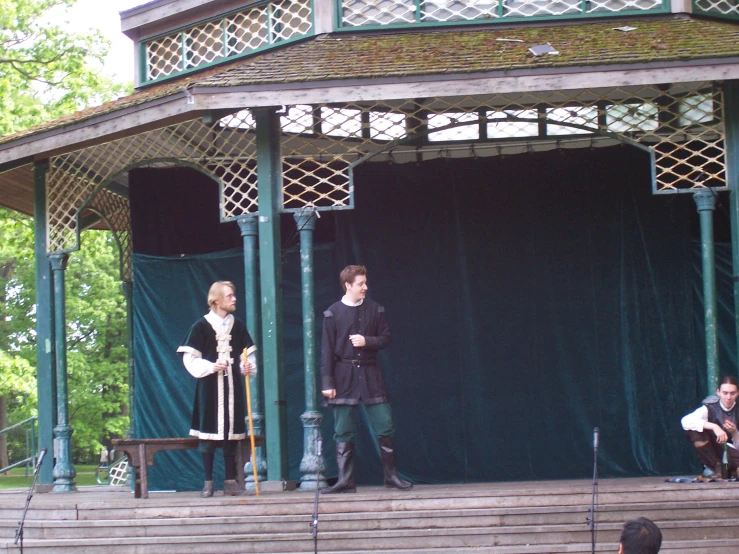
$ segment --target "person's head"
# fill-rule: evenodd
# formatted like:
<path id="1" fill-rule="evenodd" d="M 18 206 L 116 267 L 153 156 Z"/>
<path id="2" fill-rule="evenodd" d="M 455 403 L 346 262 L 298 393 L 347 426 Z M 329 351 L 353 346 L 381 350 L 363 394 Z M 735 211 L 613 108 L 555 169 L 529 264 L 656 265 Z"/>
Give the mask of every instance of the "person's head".
<path id="1" fill-rule="evenodd" d="M 731 408 L 736 401 L 739 394 L 739 382 L 735 376 L 725 376 L 720 379 L 717 394 L 723 407 L 728 409 Z"/>
<path id="2" fill-rule="evenodd" d="M 626 522 L 621 533 L 620 542 L 619 554 L 657 554 L 660 550 L 662 539 L 662 535 L 657 525 L 647 518 L 641 517 Z"/>
<path id="3" fill-rule="evenodd" d="M 211 285 L 208 295 L 208 303 L 210 308 L 216 313 L 222 316 L 235 311 L 236 305 L 235 287 L 232 282 L 226 281 L 217 281 Z"/>
<path id="4" fill-rule="evenodd" d="M 355 303 L 359 301 L 365 297 L 367 290 L 367 286 L 366 267 L 357 265 L 349 265 L 343 269 L 340 275 L 340 281 L 343 289 L 348 299 Z"/>

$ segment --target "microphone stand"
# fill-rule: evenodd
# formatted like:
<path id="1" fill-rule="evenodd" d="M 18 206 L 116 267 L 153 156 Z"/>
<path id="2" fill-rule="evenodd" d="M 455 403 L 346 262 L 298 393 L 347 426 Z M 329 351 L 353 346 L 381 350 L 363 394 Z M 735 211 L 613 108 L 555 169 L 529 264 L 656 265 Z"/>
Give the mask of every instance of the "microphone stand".
<path id="1" fill-rule="evenodd" d="M 23 553 L 23 535 L 25 519 L 26 517 L 30 502 L 33 496 L 37 482 L 40 468 L 47 451 L 47 449 L 43 448 L 38 458 L 34 471 L 32 483 L 29 489 L 22 516 L 17 528 L 15 536 L 14 544 L 18 544 L 20 541 L 20 552 Z"/>
<path id="2" fill-rule="evenodd" d="M 598 460 L 597 462 L 599 434 L 599 430 L 596 426 L 594 430 L 594 439 L 593 446 L 594 454 L 593 477 L 592 493 L 591 506 L 589 512 L 589 516 L 586 520 L 591 534 L 591 553 L 595 554 L 596 542 L 596 511 L 598 483 Z"/>
<path id="3" fill-rule="evenodd" d="M 316 485 L 314 503 L 313 518 L 311 524 L 312 533 L 314 545 L 314 554 L 318 554 L 317 540 L 318 538 L 318 513 L 319 491 L 319 471 L 316 474 Z M 316 441 L 316 457 L 320 459 L 322 448 L 322 441 L 319 437 Z"/>

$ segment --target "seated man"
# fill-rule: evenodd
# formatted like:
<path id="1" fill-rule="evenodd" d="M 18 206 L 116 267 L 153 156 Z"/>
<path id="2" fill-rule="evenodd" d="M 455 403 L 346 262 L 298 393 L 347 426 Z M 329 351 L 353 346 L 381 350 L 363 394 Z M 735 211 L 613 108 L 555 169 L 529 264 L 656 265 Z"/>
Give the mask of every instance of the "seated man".
<path id="1" fill-rule="evenodd" d="M 660 550 L 662 539 L 662 534 L 658 527 L 650 520 L 644 517 L 640 517 L 629 521 L 624 525 L 620 538 L 619 554 L 657 554 Z"/>
<path id="2" fill-rule="evenodd" d="M 689 439 L 693 444 L 700 460 L 710 473 L 709 478 L 720 478 L 725 444 L 727 444 L 728 462 L 730 475 L 739 467 L 739 451 L 734 447 L 739 446 L 739 433 L 737 429 L 737 418 L 739 411 L 737 400 L 739 389 L 737 378 L 732 376 L 724 376 L 720 381 L 717 391 L 717 397 L 708 397 L 698 409 L 682 418 L 681 423 Z"/>

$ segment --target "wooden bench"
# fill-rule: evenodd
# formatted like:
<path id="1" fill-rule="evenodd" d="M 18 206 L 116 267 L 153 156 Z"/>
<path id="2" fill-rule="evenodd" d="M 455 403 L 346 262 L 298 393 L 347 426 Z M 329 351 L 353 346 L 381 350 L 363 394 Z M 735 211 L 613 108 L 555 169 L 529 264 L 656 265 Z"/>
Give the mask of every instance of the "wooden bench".
<path id="1" fill-rule="evenodd" d="M 199 438 L 187 437 L 189 438 L 155 438 L 133 439 L 115 439 L 111 442 L 115 448 L 124 451 L 127 455 L 129 463 L 133 469 L 135 498 L 148 498 L 148 485 L 147 466 L 154 466 L 154 456 L 158 451 L 177 450 L 186 450 L 198 448 Z M 244 489 L 244 465 L 251 457 L 251 446 L 250 437 L 239 441 L 236 452 L 237 480 Z M 261 435 L 254 435 L 256 446 L 262 446 L 265 438 Z"/>

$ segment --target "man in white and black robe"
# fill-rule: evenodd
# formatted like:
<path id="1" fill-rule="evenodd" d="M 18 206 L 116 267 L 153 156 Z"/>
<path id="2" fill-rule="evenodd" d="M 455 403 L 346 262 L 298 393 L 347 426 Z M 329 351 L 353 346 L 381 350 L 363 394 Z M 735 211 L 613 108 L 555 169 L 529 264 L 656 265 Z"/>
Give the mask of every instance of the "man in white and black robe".
<path id="1" fill-rule="evenodd" d="M 212 284 L 208 298 L 211 311 L 194 323 L 178 350 L 183 356 L 184 365 L 190 374 L 197 379 L 191 424 L 190 435 L 200 439 L 199 448 L 203 458 L 205 483 L 201 496 L 208 497 L 213 495 L 213 465 L 215 448 L 223 448 L 225 468 L 224 495 L 235 495 L 242 492 L 235 479 L 235 460 L 237 441 L 246 438 L 245 409 L 245 393 L 243 376 L 256 371 L 253 342 L 243 322 L 232 315 L 236 304 L 235 287 L 231 282 L 221 281 Z M 241 354 L 247 349 L 250 353 L 249 360 L 244 365 Z"/>

